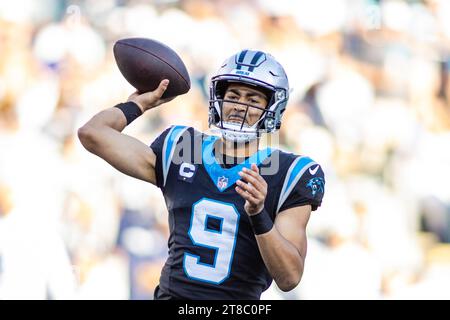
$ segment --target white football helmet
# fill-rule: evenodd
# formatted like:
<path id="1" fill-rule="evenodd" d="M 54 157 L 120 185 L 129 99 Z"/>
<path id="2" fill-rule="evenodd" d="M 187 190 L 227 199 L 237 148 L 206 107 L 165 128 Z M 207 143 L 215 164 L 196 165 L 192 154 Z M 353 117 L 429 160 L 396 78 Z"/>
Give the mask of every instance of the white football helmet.
<path id="1" fill-rule="evenodd" d="M 280 128 L 282 115 L 285 110 L 289 97 L 289 85 L 287 76 L 281 64 L 276 61 L 274 57 L 267 53 L 260 51 L 244 50 L 226 59 L 215 76 L 211 78 L 209 109 L 209 127 L 213 126 L 219 129 L 225 139 L 240 143 L 250 141 L 259 137 L 261 132 L 274 132 Z M 225 93 L 229 83 L 240 83 L 252 86 L 268 95 L 268 105 L 257 122 L 251 126 L 245 125 L 245 116 L 241 124 L 233 122 L 224 121 L 222 109 Z M 249 108 L 257 108 L 251 105 L 232 101 L 227 102 L 242 104 L 246 107 L 246 116 Z"/>

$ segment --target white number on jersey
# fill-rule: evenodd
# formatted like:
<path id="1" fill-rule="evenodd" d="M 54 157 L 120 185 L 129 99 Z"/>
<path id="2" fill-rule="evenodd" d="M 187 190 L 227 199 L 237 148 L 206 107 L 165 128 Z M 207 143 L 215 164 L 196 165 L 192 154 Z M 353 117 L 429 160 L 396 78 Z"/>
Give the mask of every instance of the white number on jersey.
<path id="1" fill-rule="evenodd" d="M 185 253 L 183 262 L 184 270 L 187 276 L 194 279 L 215 284 L 219 284 L 229 277 L 231 266 L 233 259 L 239 221 L 239 213 L 233 204 L 232 204 L 204 198 L 193 205 L 190 228 L 188 233 L 193 243 L 198 246 L 214 249 L 215 253 L 214 261 L 212 265 L 200 262 L 200 256 L 189 253 Z M 207 228 L 208 219 L 216 219 L 220 221 L 220 230 L 214 230 Z"/>

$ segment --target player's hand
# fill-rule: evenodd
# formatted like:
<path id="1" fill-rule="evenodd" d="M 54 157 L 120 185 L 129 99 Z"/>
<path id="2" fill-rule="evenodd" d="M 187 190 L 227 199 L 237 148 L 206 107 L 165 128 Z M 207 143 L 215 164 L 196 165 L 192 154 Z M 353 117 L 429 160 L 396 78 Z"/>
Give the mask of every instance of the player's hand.
<path id="1" fill-rule="evenodd" d="M 267 194 L 267 184 L 266 182 L 259 173 L 259 170 L 256 164 L 251 164 L 251 170 L 244 168 L 243 171 L 239 172 L 241 179 L 236 182 L 238 186 L 234 189 L 246 200 L 244 208 L 248 215 L 254 215 L 259 213 L 263 210 L 264 206 L 265 199 Z"/>
<path id="2" fill-rule="evenodd" d="M 135 102 L 143 112 L 170 101 L 174 99 L 175 97 L 164 99 L 160 99 L 166 90 L 169 84 L 169 80 L 165 79 L 160 82 L 160 83 L 157 89 L 151 92 L 148 92 L 141 94 L 137 91 L 130 96 L 127 101 Z"/>

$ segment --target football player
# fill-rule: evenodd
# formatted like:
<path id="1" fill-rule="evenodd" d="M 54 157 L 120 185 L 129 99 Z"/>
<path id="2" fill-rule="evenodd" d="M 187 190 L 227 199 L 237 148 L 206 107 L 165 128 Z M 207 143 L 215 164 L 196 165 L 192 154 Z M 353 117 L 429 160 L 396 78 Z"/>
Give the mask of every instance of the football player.
<path id="1" fill-rule="evenodd" d="M 274 279 L 280 290 L 289 291 L 298 285 L 303 274 L 307 245 L 306 229 L 310 214 L 320 206 L 324 192 L 324 174 L 321 167 L 310 158 L 269 148 L 259 149 L 259 139 L 262 133 L 272 133 L 279 129 L 289 96 L 289 83 L 284 69 L 270 54 L 260 51 L 244 50 L 228 58 L 211 81 L 210 92 L 209 123 L 220 135 L 208 135 L 190 127 L 174 125 L 166 130 L 149 146 L 120 132 L 132 121 L 145 112 L 165 102 L 161 97 L 169 84 L 169 80 L 163 80 L 155 91 L 142 94 L 134 93 L 126 102 L 100 112 L 79 129 L 78 135 L 85 148 L 100 157 L 125 174 L 152 183 L 162 190 L 169 213 L 170 236 L 168 241 L 169 256 L 162 271 L 159 285 L 155 291 L 155 299 L 258 299 Z"/>

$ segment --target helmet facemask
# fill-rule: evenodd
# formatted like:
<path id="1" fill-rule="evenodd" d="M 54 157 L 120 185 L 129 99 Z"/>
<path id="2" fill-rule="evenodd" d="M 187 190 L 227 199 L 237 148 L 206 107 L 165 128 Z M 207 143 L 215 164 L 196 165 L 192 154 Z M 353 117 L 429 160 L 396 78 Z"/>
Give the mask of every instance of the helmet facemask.
<path id="1" fill-rule="evenodd" d="M 281 125 L 281 117 L 285 109 L 288 100 L 289 90 L 288 80 L 281 65 L 270 55 L 253 51 L 245 50 L 226 60 L 219 70 L 218 74 L 211 79 L 209 109 L 209 126 L 217 128 L 225 139 L 238 143 L 243 143 L 258 139 L 263 132 L 270 133 L 279 129 Z M 234 100 L 224 100 L 228 86 L 232 83 L 241 84 L 261 92 L 267 97 L 267 106 L 263 108 L 246 103 Z M 235 105 L 239 105 L 245 107 L 243 119 L 240 111 L 239 117 L 242 121 L 228 121 L 224 117 L 224 113 L 223 109 L 224 103 L 231 103 Z M 261 110 L 261 115 L 255 123 L 249 125 L 245 123 L 249 112 L 256 109 Z M 256 64 L 250 66 L 249 60 Z M 246 67 L 250 71 L 244 71 Z"/>
<path id="2" fill-rule="evenodd" d="M 279 93 L 283 91 L 275 91 L 269 90 L 263 87 L 254 87 L 259 91 L 265 94 L 268 102 L 265 108 L 233 100 L 228 100 L 224 99 L 225 93 L 228 86 L 225 86 L 225 89 L 220 88 L 225 81 L 213 81 L 211 90 L 216 90 L 210 95 L 216 99 L 210 100 L 209 115 L 209 125 L 217 128 L 222 134 L 225 139 L 239 143 L 245 143 L 256 139 L 260 137 L 262 133 L 268 133 L 273 132 L 280 128 L 281 123 L 280 118 L 284 109 L 280 112 L 279 108 L 280 104 L 286 104 L 287 99 L 282 97 L 286 96 Z M 234 105 L 239 105 L 245 108 L 243 116 L 235 114 L 233 115 L 240 118 L 239 121 L 228 121 L 224 117 L 224 113 L 223 109 L 224 103 L 230 103 Z M 249 112 L 256 109 L 260 110 L 261 114 L 256 122 L 252 124 L 247 124 L 248 116 Z M 249 83 L 233 81 L 233 83 L 240 83 L 247 85 Z"/>

